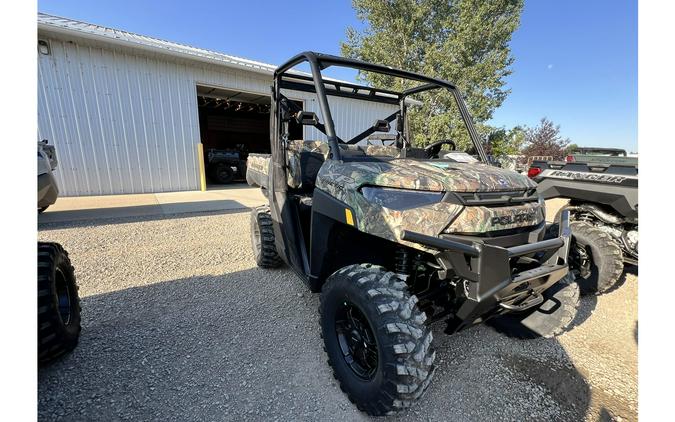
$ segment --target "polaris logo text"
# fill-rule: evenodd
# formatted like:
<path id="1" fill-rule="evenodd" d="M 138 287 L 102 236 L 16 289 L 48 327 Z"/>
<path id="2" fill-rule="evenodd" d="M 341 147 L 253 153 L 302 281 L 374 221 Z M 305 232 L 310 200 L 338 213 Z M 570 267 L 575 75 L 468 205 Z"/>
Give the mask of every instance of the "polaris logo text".
<path id="1" fill-rule="evenodd" d="M 491 222 L 491 226 L 500 225 L 508 225 L 529 222 L 535 221 L 536 217 L 536 214 L 533 210 L 528 212 L 501 216 L 492 217 Z"/>

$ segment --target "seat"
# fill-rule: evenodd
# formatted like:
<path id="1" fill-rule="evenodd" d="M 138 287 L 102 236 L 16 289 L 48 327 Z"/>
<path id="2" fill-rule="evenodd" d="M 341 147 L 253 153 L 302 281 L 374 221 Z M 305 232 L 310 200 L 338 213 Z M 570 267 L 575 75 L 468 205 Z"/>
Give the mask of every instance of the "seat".
<path id="1" fill-rule="evenodd" d="M 288 142 L 286 151 L 287 159 L 287 182 L 289 186 L 293 188 L 311 192 L 313 190 L 318 172 L 327 156 L 329 148 L 326 142 L 307 140 L 295 140 Z"/>
<path id="2" fill-rule="evenodd" d="M 317 175 L 323 163 L 327 157 L 329 150 L 328 144 L 324 141 L 306 140 L 295 140 L 288 141 L 286 150 L 287 160 L 287 182 L 289 186 L 295 189 L 299 189 L 304 192 L 311 192 L 314 188 Z M 344 159 L 356 158 L 359 159 L 369 157 L 382 157 L 399 158 L 401 153 L 399 149 L 394 146 L 366 145 L 361 146 L 359 145 L 339 144 Z"/>

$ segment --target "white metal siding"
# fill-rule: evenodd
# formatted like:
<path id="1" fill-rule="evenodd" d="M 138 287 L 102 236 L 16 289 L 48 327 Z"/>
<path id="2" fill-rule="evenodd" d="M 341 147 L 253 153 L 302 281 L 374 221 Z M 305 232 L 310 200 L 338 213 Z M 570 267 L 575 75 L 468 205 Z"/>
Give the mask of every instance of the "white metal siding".
<path id="1" fill-rule="evenodd" d="M 56 146 L 59 165 L 55 173 L 62 196 L 161 192 L 200 189 L 197 147 L 199 136 L 196 85 L 203 84 L 269 95 L 271 79 L 262 74 L 198 62 L 193 63 L 134 50 L 115 47 L 99 42 L 79 42 L 75 39 L 41 33 L 39 38 L 50 40 L 51 55 L 38 55 L 38 136 Z M 369 102 L 331 97 L 330 102 L 338 136 L 348 138 L 361 132 L 375 120 L 391 114 L 396 107 Z M 320 114 L 315 95 L 301 92 L 287 92 L 288 97 L 305 100 L 305 109 Z M 312 128 L 306 128 L 306 139 L 325 139 L 324 135 Z"/>

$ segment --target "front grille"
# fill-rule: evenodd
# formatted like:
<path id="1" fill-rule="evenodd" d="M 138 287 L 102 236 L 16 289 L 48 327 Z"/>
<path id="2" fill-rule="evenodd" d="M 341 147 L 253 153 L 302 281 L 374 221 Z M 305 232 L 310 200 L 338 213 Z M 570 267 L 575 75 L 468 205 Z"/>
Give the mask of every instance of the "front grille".
<path id="1" fill-rule="evenodd" d="M 526 190 L 487 192 L 448 192 L 443 200 L 448 202 L 455 203 L 467 206 L 505 206 L 533 202 L 535 202 L 539 199 L 535 188 Z"/>
<path id="2" fill-rule="evenodd" d="M 444 239 L 467 242 L 476 242 L 489 244 L 504 247 L 510 247 L 532 242 L 538 240 L 539 234 L 545 227 L 545 222 L 543 221 L 540 223 L 525 227 L 521 227 L 487 232 L 467 233 L 442 233 L 439 237 Z M 531 235 L 534 238 L 530 239 Z"/>

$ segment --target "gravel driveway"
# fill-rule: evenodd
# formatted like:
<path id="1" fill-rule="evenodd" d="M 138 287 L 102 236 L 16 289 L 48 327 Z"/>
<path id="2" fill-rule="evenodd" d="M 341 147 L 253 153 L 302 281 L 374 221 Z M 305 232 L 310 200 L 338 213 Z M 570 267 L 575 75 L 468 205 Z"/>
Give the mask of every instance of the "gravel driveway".
<path id="1" fill-rule="evenodd" d="M 39 371 L 39 420 L 48 420 L 328 420 L 367 420 L 339 389 L 325 360 L 317 319 L 318 296 L 310 293 L 290 270 L 262 270 L 255 267 L 249 242 L 249 213 L 176 216 L 172 217 L 114 220 L 39 226 L 39 239 L 60 242 L 68 250 L 76 270 L 82 299 L 82 337 L 75 352 Z M 490 420 L 637 420 L 637 275 L 628 274 L 622 287 L 601 297 L 585 297 L 574 330 L 555 340 L 515 341 L 480 325 L 450 337 L 442 334 L 443 324 L 434 328 L 438 371 L 426 395 L 416 406 L 390 420 L 442 420 L 465 421 Z"/>

